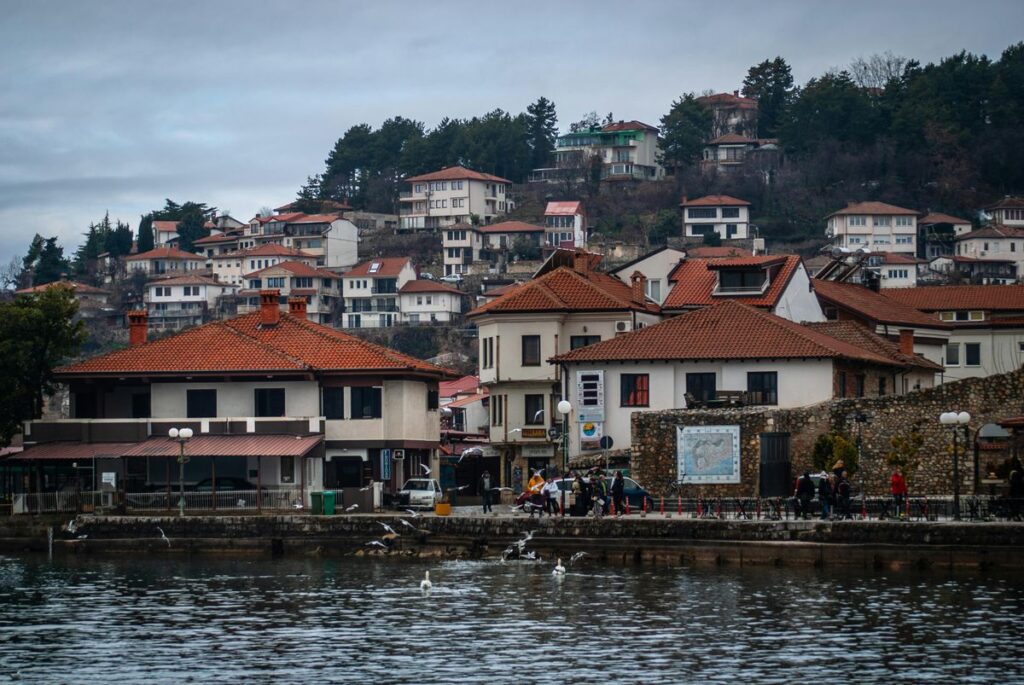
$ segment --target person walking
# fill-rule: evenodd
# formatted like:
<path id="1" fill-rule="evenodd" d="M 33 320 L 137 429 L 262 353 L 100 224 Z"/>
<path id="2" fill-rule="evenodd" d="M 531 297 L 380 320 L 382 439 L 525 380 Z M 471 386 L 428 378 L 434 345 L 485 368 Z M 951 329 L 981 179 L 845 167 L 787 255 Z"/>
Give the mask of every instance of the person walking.
<path id="1" fill-rule="evenodd" d="M 848 472 L 843 470 L 837 485 L 837 496 L 840 519 L 852 519 L 852 515 L 850 510 L 852 489 L 848 477 Z"/>
<path id="2" fill-rule="evenodd" d="M 832 488 L 832 484 L 829 476 L 825 474 L 820 480 L 818 484 L 818 496 L 821 506 L 821 520 L 827 520 L 830 513 L 833 493 Z"/>
<path id="3" fill-rule="evenodd" d="M 903 518 L 908 494 L 908 487 L 904 476 L 900 467 L 896 466 L 891 477 L 891 493 L 895 510 L 894 518 L 898 519 Z"/>
<path id="4" fill-rule="evenodd" d="M 559 486 L 555 481 L 554 477 L 549 477 L 543 489 L 543 493 L 546 499 L 545 505 L 549 514 L 556 515 L 560 513 L 558 498 L 560 493 Z"/>
<path id="5" fill-rule="evenodd" d="M 616 471 L 611 487 L 612 498 L 614 503 L 615 512 L 616 516 L 622 516 L 624 509 L 624 480 L 621 471 Z"/>
<path id="6" fill-rule="evenodd" d="M 810 475 L 809 471 L 805 471 L 802 476 L 798 481 L 796 491 L 796 495 L 798 507 L 797 516 L 806 519 L 810 519 L 811 509 L 811 503 L 815 495 L 815 487 Z"/>
<path id="7" fill-rule="evenodd" d="M 483 513 L 487 513 L 492 511 L 492 496 L 493 490 L 491 477 L 488 471 L 484 470 L 480 478 L 479 485 L 480 491 L 482 495 L 483 507 Z"/>

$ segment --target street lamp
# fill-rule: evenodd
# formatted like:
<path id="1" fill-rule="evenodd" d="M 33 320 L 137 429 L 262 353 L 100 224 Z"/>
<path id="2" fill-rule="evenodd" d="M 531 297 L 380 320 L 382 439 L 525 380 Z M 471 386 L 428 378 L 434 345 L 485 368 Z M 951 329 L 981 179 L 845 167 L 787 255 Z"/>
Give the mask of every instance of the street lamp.
<path id="1" fill-rule="evenodd" d="M 572 404 L 568 401 L 563 399 L 557 405 L 557 411 L 562 415 L 563 465 L 563 472 L 562 476 L 563 484 L 566 479 L 568 472 L 568 416 L 572 409 Z M 566 490 L 563 486 L 561 489 L 561 515 L 565 518 L 565 494 Z"/>
<path id="2" fill-rule="evenodd" d="M 971 418 L 969 413 L 965 412 L 945 412 L 940 415 L 939 420 L 942 425 L 948 426 L 952 429 L 953 435 L 954 501 L 954 520 L 960 520 L 960 483 L 959 466 L 958 443 L 958 428 L 962 426 L 966 428 Z"/>
<path id="3" fill-rule="evenodd" d="M 172 427 L 168 432 L 170 439 L 177 441 L 180 449 L 178 458 L 179 470 L 179 517 L 184 517 L 185 502 L 183 481 L 184 473 L 184 465 L 188 462 L 188 458 L 185 454 L 185 443 L 193 437 L 193 432 L 191 428 L 182 428 L 180 429 Z"/>

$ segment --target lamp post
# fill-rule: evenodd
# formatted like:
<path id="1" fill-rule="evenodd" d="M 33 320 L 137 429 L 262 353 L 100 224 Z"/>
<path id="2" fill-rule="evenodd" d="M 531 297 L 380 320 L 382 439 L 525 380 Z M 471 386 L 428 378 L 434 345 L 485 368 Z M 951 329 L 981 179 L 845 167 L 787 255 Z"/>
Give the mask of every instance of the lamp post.
<path id="1" fill-rule="evenodd" d="M 966 428 L 971 418 L 969 413 L 965 412 L 945 412 L 940 415 L 939 420 L 941 424 L 951 427 L 953 435 L 953 467 L 954 471 L 953 475 L 954 479 L 954 520 L 960 520 L 960 484 L 959 465 L 958 444 L 959 428 L 962 427 Z"/>
<path id="2" fill-rule="evenodd" d="M 564 482 L 568 472 L 568 416 L 572 409 L 572 404 L 568 401 L 563 399 L 557 405 L 557 410 L 562 417 L 563 465 L 563 473 L 562 477 Z M 565 488 L 561 488 L 561 516 L 565 517 Z"/>
<path id="3" fill-rule="evenodd" d="M 183 478 L 184 476 L 184 465 L 188 462 L 188 458 L 185 453 L 185 443 L 192 438 L 193 432 L 191 428 L 169 428 L 168 434 L 171 439 L 179 443 L 179 454 L 178 458 L 179 470 L 179 517 L 184 517 L 185 504 Z"/>

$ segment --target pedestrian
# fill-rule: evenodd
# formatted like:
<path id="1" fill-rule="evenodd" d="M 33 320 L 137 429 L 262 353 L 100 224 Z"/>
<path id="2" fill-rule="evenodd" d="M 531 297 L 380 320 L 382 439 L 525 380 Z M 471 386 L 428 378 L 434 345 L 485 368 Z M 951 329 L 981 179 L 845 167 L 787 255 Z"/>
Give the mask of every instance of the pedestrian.
<path id="1" fill-rule="evenodd" d="M 602 518 L 606 502 L 608 498 L 607 485 L 604 479 L 603 473 L 592 476 L 591 480 L 593 491 L 593 510 L 595 518 Z"/>
<path id="2" fill-rule="evenodd" d="M 1024 467 L 1018 457 L 1014 457 L 1010 466 L 1009 483 L 1010 513 L 1012 520 L 1021 520 L 1021 511 L 1022 499 L 1024 499 Z"/>
<path id="3" fill-rule="evenodd" d="M 851 485 L 848 479 L 848 472 L 844 470 L 842 472 L 837 485 L 837 494 L 839 513 L 839 518 L 844 519 L 853 519 L 850 508 L 851 504 Z"/>
<path id="4" fill-rule="evenodd" d="M 556 515 L 560 513 L 558 498 L 560 493 L 559 485 L 555 481 L 554 477 L 549 477 L 543 489 L 543 493 L 546 499 L 545 505 L 549 514 Z"/>
<path id="5" fill-rule="evenodd" d="M 479 484 L 483 502 L 483 513 L 487 513 L 492 511 L 492 493 L 493 491 L 491 477 L 488 471 L 484 470 L 480 478 Z"/>
<path id="6" fill-rule="evenodd" d="M 895 514 L 894 518 L 903 518 L 908 494 L 908 487 L 904 476 L 900 467 L 897 466 L 894 470 L 891 479 L 891 492 L 893 501 L 895 508 Z"/>
<path id="7" fill-rule="evenodd" d="M 837 482 L 842 476 L 845 470 L 845 464 L 843 460 L 839 458 L 832 468 L 832 472 Z"/>
<path id="8" fill-rule="evenodd" d="M 829 517 L 833 492 L 830 476 L 825 475 L 821 477 L 818 486 L 818 496 L 821 506 L 821 519 L 826 521 Z"/>
<path id="9" fill-rule="evenodd" d="M 811 478 L 809 471 L 805 471 L 802 476 L 798 481 L 796 491 L 796 498 L 798 506 L 797 515 L 806 519 L 810 518 L 811 510 L 811 503 L 815 494 L 814 482 Z"/>
<path id="10" fill-rule="evenodd" d="M 587 484 L 584 480 L 581 474 L 577 473 L 573 484 L 574 504 L 575 515 L 585 515 L 589 510 L 589 497 Z"/>
<path id="11" fill-rule="evenodd" d="M 624 479 L 620 470 L 616 472 L 612 482 L 611 490 L 616 516 L 622 516 L 624 509 Z"/>

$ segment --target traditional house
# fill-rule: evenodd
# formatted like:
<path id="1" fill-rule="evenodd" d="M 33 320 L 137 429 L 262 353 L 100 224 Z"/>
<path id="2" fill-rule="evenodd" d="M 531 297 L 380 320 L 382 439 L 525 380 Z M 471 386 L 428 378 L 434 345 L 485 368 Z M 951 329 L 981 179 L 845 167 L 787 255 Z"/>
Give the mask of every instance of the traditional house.
<path id="1" fill-rule="evenodd" d="M 244 275 L 246 288 L 238 292 L 243 301 L 238 306 L 239 313 L 250 312 L 265 305 L 260 296 L 266 288 L 279 291 L 280 306 L 286 310 L 295 298 L 302 298 L 306 304 L 303 311 L 309 320 L 321 324 L 330 324 L 338 308 L 342 290 L 340 276 L 334 272 L 314 267 L 300 261 L 283 261 Z"/>
<path id="2" fill-rule="evenodd" d="M 487 224 L 511 211 L 514 206 L 511 196 L 511 180 L 458 166 L 405 179 L 411 190 L 400 193 L 400 231 L 439 231 L 455 224 L 470 223 L 473 216 L 479 217 L 480 223 Z"/>
<path id="3" fill-rule="evenodd" d="M 128 273 L 141 271 L 151 278 L 162 277 L 169 275 L 178 275 L 205 269 L 206 263 L 206 257 L 183 251 L 175 247 L 157 247 L 146 252 L 127 256 L 125 260 Z"/>
<path id="4" fill-rule="evenodd" d="M 971 231 L 973 226 L 970 221 L 942 213 L 934 213 L 930 212 L 917 220 L 919 232 L 919 244 L 918 255 L 930 260 L 936 257 L 953 255 L 954 251 L 955 238 Z"/>
<path id="5" fill-rule="evenodd" d="M 729 134 L 737 134 L 744 137 L 756 138 L 758 130 L 758 103 L 755 98 L 741 97 L 738 90 L 731 93 L 720 93 L 701 96 L 696 100 L 712 113 L 711 137 L 716 138 Z"/>
<path id="6" fill-rule="evenodd" d="M 474 263 L 485 262 L 488 266 L 504 265 L 510 257 L 515 255 L 517 247 L 529 252 L 535 251 L 539 257 L 541 242 L 546 228 L 519 221 L 504 221 L 497 223 L 481 225 L 463 224 L 456 224 L 442 231 L 443 262 L 445 275 L 472 273 Z"/>
<path id="7" fill-rule="evenodd" d="M 459 318 L 463 311 L 463 302 L 467 295 L 461 291 L 448 285 L 431 280 L 412 280 L 405 283 L 399 290 L 399 309 L 402 322 L 408 324 L 449 323 Z"/>
<path id="8" fill-rule="evenodd" d="M 530 176 L 530 182 L 574 182 L 591 177 L 594 170 L 599 169 L 600 180 L 604 182 L 616 182 L 634 180 L 662 180 L 665 172 L 660 162 L 659 129 L 639 121 L 632 120 L 614 122 L 564 134 L 558 137 L 555 144 L 554 167 L 534 169 Z"/>
<path id="9" fill-rule="evenodd" d="M 587 249 L 588 229 L 587 216 L 581 201 L 553 201 L 547 203 L 544 216 L 545 230 L 545 245 L 552 248 L 573 249 L 579 248 Z"/>
<path id="10" fill-rule="evenodd" d="M 276 244 L 290 249 L 303 251 L 316 257 L 316 266 L 340 270 L 350 267 L 358 261 L 358 229 L 352 222 L 335 213 L 306 214 L 298 212 L 253 217 L 238 245 L 244 250 L 267 244 Z"/>
<path id="11" fill-rule="evenodd" d="M 362 263 L 343 275 L 343 292 L 345 312 L 343 323 L 345 328 L 376 328 L 389 327 L 401 322 L 399 306 L 399 290 L 409 282 L 416 279 L 416 271 L 410 258 L 381 258 Z"/>
<path id="12" fill-rule="evenodd" d="M 15 291 L 15 295 L 22 295 L 42 292 L 56 287 L 69 289 L 78 305 L 78 317 L 93 319 L 101 317 L 107 317 L 116 312 L 110 305 L 110 292 L 104 289 L 78 282 L 61 279 L 57 281 Z"/>
<path id="13" fill-rule="evenodd" d="M 279 244 L 268 243 L 259 246 L 235 252 L 214 255 L 211 259 L 213 277 L 221 282 L 244 286 L 244 275 L 287 261 L 300 262 L 314 268 L 319 260 L 315 255 L 304 251 L 285 247 Z"/>
<path id="14" fill-rule="evenodd" d="M 990 216 L 993 224 L 1015 227 L 1024 228 L 1024 198 L 1010 196 L 1008 195 L 999 201 L 985 208 L 985 212 Z"/>
<path id="15" fill-rule="evenodd" d="M 222 306 L 224 296 L 233 296 L 238 290 L 238 285 L 221 282 L 209 277 L 191 274 L 148 282 L 146 289 L 145 301 L 150 326 L 156 330 L 179 330 L 183 328 L 198 325 L 218 316 L 226 309 Z"/>
<path id="16" fill-rule="evenodd" d="M 1021 227 L 1006 225 L 991 225 L 956 236 L 954 262 L 958 271 L 975 284 L 1003 284 L 1012 283 L 1024 278 L 1024 221 Z"/>
<path id="17" fill-rule="evenodd" d="M 871 252 L 894 252 L 917 256 L 917 211 L 879 202 L 850 202 L 847 207 L 834 212 L 827 217 L 826 237 L 837 247 L 853 250 L 863 248 Z"/>

